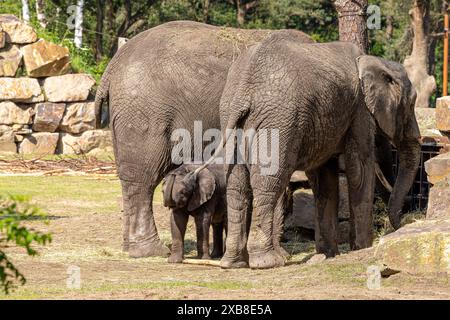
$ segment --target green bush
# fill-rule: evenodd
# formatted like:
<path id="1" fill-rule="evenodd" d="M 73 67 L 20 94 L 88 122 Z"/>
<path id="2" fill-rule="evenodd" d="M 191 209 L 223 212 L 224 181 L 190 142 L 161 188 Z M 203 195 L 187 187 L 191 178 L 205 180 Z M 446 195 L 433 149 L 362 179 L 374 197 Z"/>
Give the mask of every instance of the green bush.
<path id="1" fill-rule="evenodd" d="M 42 220 L 47 224 L 46 216 L 40 209 L 30 204 L 28 198 L 21 196 L 11 196 L 13 195 L 4 196 L 0 195 L 0 290 L 7 294 L 14 288 L 17 281 L 22 285 L 26 283 L 26 278 L 13 264 L 4 251 L 11 243 L 19 247 L 24 248 L 29 256 L 34 256 L 38 253 L 32 246 L 33 243 L 44 245 L 51 241 L 51 235 L 48 233 L 42 233 L 33 229 L 22 225 L 22 222 L 28 220 Z"/>

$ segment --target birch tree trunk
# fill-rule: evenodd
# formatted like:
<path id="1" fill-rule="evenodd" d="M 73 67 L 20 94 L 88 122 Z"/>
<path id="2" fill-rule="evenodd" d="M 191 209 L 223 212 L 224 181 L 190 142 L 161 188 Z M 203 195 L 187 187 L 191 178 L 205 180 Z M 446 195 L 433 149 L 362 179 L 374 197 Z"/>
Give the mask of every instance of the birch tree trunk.
<path id="1" fill-rule="evenodd" d="M 359 46 L 364 53 L 368 53 L 369 47 L 366 19 L 366 15 L 368 4 L 368 0 L 336 0 L 334 4 L 339 16 L 339 40 L 341 41 L 354 43 Z"/>
<path id="2" fill-rule="evenodd" d="M 25 22 L 29 22 L 30 20 L 30 15 L 28 1 L 26 0 L 22 0 L 22 17 Z"/>
<path id="3" fill-rule="evenodd" d="M 47 22 L 44 9 L 45 7 L 45 1 L 43 0 L 36 0 L 36 12 L 38 21 L 41 27 L 45 29 L 47 25 Z"/>
<path id="4" fill-rule="evenodd" d="M 75 20 L 75 30 L 74 43 L 77 48 L 81 48 L 82 44 L 83 27 L 82 26 L 83 22 L 83 18 L 84 0 L 78 0 L 77 3 L 76 13 Z"/>
<path id="5" fill-rule="evenodd" d="M 429 8 L 430 4 L 428 0 L 415 0 L 413 7 L 409 12 L 411 21 L 411 25 L 414 34 L 413 43 L 413 47 L 411 55 L 406 57 L 404 64 L 410 79 L 417 93 L 417 98 L 415 107 L 429 107 L 430 99 L 436 89 L 436 82 L 434 76 L 428 74 L 428 54 L 429 32 Z"/>

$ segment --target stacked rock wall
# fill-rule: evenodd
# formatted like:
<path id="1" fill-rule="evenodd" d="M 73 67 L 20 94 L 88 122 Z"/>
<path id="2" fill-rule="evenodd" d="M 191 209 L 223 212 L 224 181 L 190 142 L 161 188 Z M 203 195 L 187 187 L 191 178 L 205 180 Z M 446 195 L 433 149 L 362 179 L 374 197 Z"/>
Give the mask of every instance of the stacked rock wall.
<path id="1" fill-rule="evenodd" d="M 32 27 L 12 15 L 0 15 L 0 153 L 43 154 L 53 154 L 58 153 L 67 154 L 94 153 L 112 150 L 110 132 L 101 130 L 95 130 L 96 118 L 92 90 L 95 85 L 95 81 L 89 74 L 70 74 L 70 57 L 68 49 L 43 39 L 39 39 Z M 26 76 L 16 76 L 20 74 L 26 74 Z"/>

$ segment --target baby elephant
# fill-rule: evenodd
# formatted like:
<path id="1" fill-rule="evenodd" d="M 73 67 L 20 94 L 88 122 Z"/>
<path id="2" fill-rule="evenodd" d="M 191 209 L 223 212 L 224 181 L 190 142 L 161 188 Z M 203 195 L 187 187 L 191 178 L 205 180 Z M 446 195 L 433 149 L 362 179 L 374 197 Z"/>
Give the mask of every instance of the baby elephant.
<path id="1" fill-rule="evenodd" d="M 195 220 L 197 239 L 197 249 L 198 257 L 202 259 L 218 258 L 223 255 L 223 235 L 224 227 L 226 233 L 226 187 L 224 170 L 222 165 L 211 165 L 206 169 L 196 172 L 195 171 L 200 165 L 182 165 L 182 166 L 170 172 L 163 180 L 163 188 L 164 206 L 171 208 L 171 225 L 172 243 L 171 254 L 168 261 L 172 263 L 181 263 L 184 255 L 184 238 L 189 216 L 192 215 Z M 213 252 L 209 255 L 209 231 L 211 223 L 213 227 Z"/>

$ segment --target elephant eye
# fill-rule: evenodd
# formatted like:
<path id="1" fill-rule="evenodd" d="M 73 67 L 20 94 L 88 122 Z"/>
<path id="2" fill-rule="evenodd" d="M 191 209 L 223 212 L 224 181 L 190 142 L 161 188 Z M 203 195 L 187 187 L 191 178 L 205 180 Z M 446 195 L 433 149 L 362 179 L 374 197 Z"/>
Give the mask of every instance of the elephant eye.
<path id="1" fill-rule="evenodd" d="M 383 73 L 383 76 L 386 82 L 390 84 L 393 84 L 395 82 L 393 78 L 390 74 L 386 73 Z"/>

